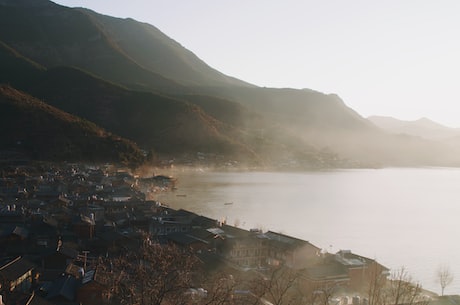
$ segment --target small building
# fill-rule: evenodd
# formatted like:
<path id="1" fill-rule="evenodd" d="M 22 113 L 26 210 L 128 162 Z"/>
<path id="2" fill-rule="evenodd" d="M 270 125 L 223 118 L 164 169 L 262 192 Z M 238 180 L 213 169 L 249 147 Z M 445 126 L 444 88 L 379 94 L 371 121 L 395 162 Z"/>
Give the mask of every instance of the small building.
<path id="1" fill-rule="evenodd" d="M 283 265 L 295 269 L 302 269 L 311 264 L 319 258 L 320 249 L 309 242 L 304 240 L 271 231 L 267 231 L 264 235 L 269 239 L 268 244 L 268 265 L 277 266 Z"/>
<path id="2" fill-rule="evenodd" d="M 0 268 L 0 283 L 4 283 L 0 289 L 0 294 L 4 295 L 13 292 L 29 292 L 33 281 L 33 272 L 35 267 L 32 263 L 22 257 L 18 257 L 4 264 Z"/>
<path id="3" fill-rule="evenodd" d="M 304 290 L 309 293 L 313 293 L 316 291 L 321 291 L 327 289 L 335 289 L 340 287 L 346 289 L 349 287 L 350 281 L 349 273 L 347 268 L 335 260 L 331 257 L 326 257 L 321 260 L 323 261 L 307 267 L 299 272 L 299 283 Z"/>
<path id="4" fill-rule="evenodd" d="M 167 235 L 176 232 L 181 232 L 183 233 L 191 231 L 193 219 L 198 216 L 192 212 L 186 211 L 181 209 L 176 211 L 171 209 L 165 209 L 161 214 L 153 217 L 150 224 L 149 232 L 154 235 Z"/>
<path id="5" fill-rule="evenodd" d="M 44 256 L 42 260 L 42 268 L 47 269 L 60 270 L 64 271 L 68 265 L 78 257 L 79 252 L 71 248 L 59 247 L 58 249 Z"/>
<path id="6" fill-rule="evenodd" d="M 96 280 L 96 270 L 90 270 L 86 272 L 81 281 L 81 285 L 77 288 L 76 295 L 76 300 L 79 304 L 86 305 L 100 305 L 104 303 L 107 299 L 105 296 L 107 289 L 105 285 L 101 283 Z"/>
<path id="7" fill-rule="evenodd" d="M 190 234 L 180 232 L 176 232 L 166 236 L 166 238 L 169 242 L 174 244 L 182 248 L 190 249 L 190 250 L 194 252 L 205 251 L 209 248 L 209 242 L 196 237 Z"/>
<path id="8" fill-rule="evenodd" d="M 73 225 L 73 229 L 78 238 L 85 239 L 91 239 L 94 237 L 95 231 L 95 220 L 92 218 L 82 215 L 80 215 L 80 217 L 74 221 Z"/>
<path id="9" fill-rule="evenodd" d="M 223 245 L 221 249 L 223 256 L 232 263 L 244 269 L 251 269 L 263 267 L 267 265 L 268 243 L 269 241 L 261 232 L 249 231 L 225 225 L 221 227 L 223 229 L 222 234 L 218 235 L 223 237 Z"/>
<path id="10" fill-rule="evenodd" d="M 341 250 L 335 254 L 335 260 L 347 269 L 348 275 L 350 279 L 349 287 L 354 290 L 357 290 L 363 287 L 371 277 L 378 276 L 382 276 L 386 279 L 389 274 L 389 269 L 386 267 L 380 264 L 375 260 L 362 256 L 353 253 L 349 250 Z"/>
<path id="11" fill-rule="evenodd" d="M 70 275 L 64 275 L 52 281 L 51 285 L 47 286 L 47 289 L 43 289 L 46 294 L 46 299 L 54 303 L 67 303 L 75 301 L 76 293 L 77 286 L 79 285 L 79 281 L 74 277 Z"/>

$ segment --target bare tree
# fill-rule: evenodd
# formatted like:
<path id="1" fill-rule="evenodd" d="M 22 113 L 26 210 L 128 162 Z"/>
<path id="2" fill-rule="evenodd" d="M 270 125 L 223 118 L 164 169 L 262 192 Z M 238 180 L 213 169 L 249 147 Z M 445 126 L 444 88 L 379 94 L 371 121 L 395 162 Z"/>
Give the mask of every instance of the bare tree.
<path id="1" fill-rule="evenodd" d="M 261 302 L 267 301 L 275 305 L 279 305 L 284 304 L 288 305 L 296 304 L 300 304 L 302 296 L 299 292 L 297 284 L 298 282 L 298 272 L 293 269 L 285 267 L 280 267 L 271 270 L 262 276 L 262 274 L 252 282 L 251 290 L 256 298 L 256 302 L 263 301 Z"/>
<path id="2" fill-rule="evenodd" d="M 227 274 L 223 272 L 219 272 L 211 275 L 209 274 L 204 280 L 203 286 L 206 288 L 206 297 L 202 297 L 195 303 L 202 305 L 221 305 L 234 304 L 233 297 L 234 299 L 234 293 L 237 288 L 237 283 L 241 281 L 234 279 L 232 275 Z"/>
<path id="3" fill-rule="evenodd" d="M 398 304 L 412 305 L 416 304 L 423 305 L 428 303 L 428 298 L 424 295 L 423 291 L 422 286 L 418 283 L 413 282 L 412 279 L 404 267 L 403 267 L 391 274 L 387 289 L 386 288 L 387 294 L 386 303 L 389 304 L 400 305 Z"/>
<path id="4" fill-rule="evenodd" d="M 424 294 L 421 284 L 413 282 L 407 271 L 404 267 L 392 272 L 388 278 L 377 265 L 373 269 L 370 273 L 369 280 L 368 296 L 370 305 L 419 305 L 427 305 L 429 301 L 428 297 Z"/>
<path id="5" fill-rule="evenodd" d="M 382 266 L 378 264 L 374 264 L 369 266 L 367 277 L 367 289 L 368 305 L 385 305 L 385 289 L 386 285 L 387 277 Z"/>
<path id="6" fill-rule="evenodd" d="M 329 305 L 332 298 L 333 298 L 334 294 L 339 286 L 334 283 L 322 282 L 314 285 L 309 285 L 309 287 L 302 287 L 299 292 L 303 295 L 303 298 L 306 304 L 311 305 Z"/>
<path id="7" fill-rule="evenodd" d="M 102 278 L 109 289 L 110 304 L 137 304 L 142 305 L 146 304 L 159 305 L 166 301 L 173 304 L 183 304 L 187 303 L 186 291 L 193 286 L 193 276 L 198 261 L 195 256 L 180 248 L 169 245 L 162 245 L 146 243 L 137 251 L 132 251 L 115 259 L 106 260 L 102 265 L 104 270 Z"/>
<path id="8" fill-rule="evenodd" d="M 453 281 L 454 277 L 450 270 L 447 266 L 440 266 L 437 271 L 437 279 L 441 287 L 441 297 L 442 295 L 443 297 L 445 288 L 450 285 Z"/>

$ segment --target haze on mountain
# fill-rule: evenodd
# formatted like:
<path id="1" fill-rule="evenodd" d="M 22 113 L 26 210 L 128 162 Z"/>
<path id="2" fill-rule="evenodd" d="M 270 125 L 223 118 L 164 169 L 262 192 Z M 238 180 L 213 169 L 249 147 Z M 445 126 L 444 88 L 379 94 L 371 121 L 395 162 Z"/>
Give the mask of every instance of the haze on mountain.
<path id="1" fill-rule="evenodd" d="M 380 128 L 394 134 L 404 134 L 423 138 L 431 140 L 448 140 L 460 136 L 460 128 L 451 128 L 435 122 L 427 118 L 422 118 L 413 121 L 399 120 L 391 117 L 379 116 L 371 116 L 367 118 Z"/>
<path id="2" fill-rule="evenodd" d="M 223 74 L 209 66 L 192 53 L 151 25 L 133 20 L 110 17 L 82 8 L 68 8 L 46 0 L 0 0 L 0 83 L 6 83 L 64 111 L 95 123 L 106 130 L 135 142 L 142 148 L 166 156 L 196 156 L 197 152 L 207 153 L 225 159 L 236 159 L 243 163 L 261 166 L 292 166 L 308 168 L 359 166 L 414 165 L 458 165 L 460 155 L 445 144 L 407 135 L 395 135 L 385 132 L 350 108 L 336 94 L 325 94 L 312 90 L 262 88 Z"/>

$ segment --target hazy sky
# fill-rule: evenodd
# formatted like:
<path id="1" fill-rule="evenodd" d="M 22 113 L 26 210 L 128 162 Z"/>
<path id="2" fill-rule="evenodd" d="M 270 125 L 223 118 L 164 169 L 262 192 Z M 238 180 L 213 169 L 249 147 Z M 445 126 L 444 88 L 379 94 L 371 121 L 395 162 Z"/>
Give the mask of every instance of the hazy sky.
<path id="1" fill-rule="evenodd" d="M 71 7 L 78 6 L 86 7 L 101 13 L 118 17 L 129 17 L 152 24 L 191 51 L 211 66 L 226 74 L 260 86 L 275 87 L 308 88 L 327 93 L 336 93 L 352 108 L 362 115 L 384 115 L 410 120 L 426 117 L 452 127 L 460 127 L 460 0 L 384 0 L 324 0 L 320 1 L 300 0 L 127 0 L 58 0 L 57 3 Z"/>

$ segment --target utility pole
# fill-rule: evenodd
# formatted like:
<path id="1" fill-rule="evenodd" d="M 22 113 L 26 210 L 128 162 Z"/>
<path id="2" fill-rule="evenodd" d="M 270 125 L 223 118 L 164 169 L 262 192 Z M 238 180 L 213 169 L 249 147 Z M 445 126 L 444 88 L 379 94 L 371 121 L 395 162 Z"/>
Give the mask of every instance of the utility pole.
<path id="1" fill-rule="evenodd" d="M 89 251 L 86 250 L 82 251 L 82 252 L 84 256 L 84 271 L 86 274 L 87 264 L 87 258 Z"/>

